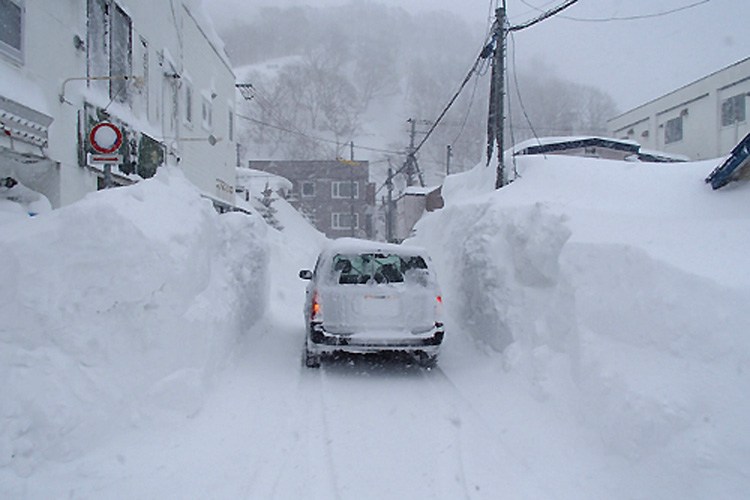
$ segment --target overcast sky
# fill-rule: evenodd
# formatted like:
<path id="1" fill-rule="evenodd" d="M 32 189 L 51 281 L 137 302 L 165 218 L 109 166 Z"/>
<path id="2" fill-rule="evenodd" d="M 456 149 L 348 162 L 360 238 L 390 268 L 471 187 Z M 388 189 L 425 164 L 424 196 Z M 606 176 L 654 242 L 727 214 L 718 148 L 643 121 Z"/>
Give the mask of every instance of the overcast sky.
<path id="1" fill-rule="evenodd" d="M 609 93 L 623 111 L 644 103 L 740 60 L 750 56 L 750 39 L 747 35 L 747 0 L 579 0 L 576 4 L 557 16 L 515 34 L 513 41 L 509 41 L 509 50 L 516 48 L 516 63 L 523 67 L 535 59 L 542 60 L 558 75 L 577 82 L 593 85 Z M 426 10 L 447 10 L 463 17 L 481 32 L 487 29 L 489 18 L 499 0 L 361 0 L 400 6 L 414 14 Z M 230 20 L 250 14 L 255 6 L 318 5 L 341 5 L 348 0 L 204 0 L 204 6 L 219 27 Z M 537 16 L 542 11 L 559 4 L 564 0 L 507 0 L 507 10 L 511 24 L 517 24 Z M 654 15 L 692 5 L 698 4 L 691 8 L 665 15 L 634 20 L 603 20 Z M 598 21 L 573 20 L 569 18 L 592 20 Z"/>

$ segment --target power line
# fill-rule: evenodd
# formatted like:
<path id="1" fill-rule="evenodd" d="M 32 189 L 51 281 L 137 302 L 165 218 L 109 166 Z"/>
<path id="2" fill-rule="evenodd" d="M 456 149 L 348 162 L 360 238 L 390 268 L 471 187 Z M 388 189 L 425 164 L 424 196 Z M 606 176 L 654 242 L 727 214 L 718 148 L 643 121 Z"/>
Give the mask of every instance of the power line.
<path id="1" fill-rule="evenodd" d="M 281 126 L 275 125 L 244 115 L 236 113 L 235 116 L 250 121 L 259 125 L 297 135 L 304 137 L 311 140 L 320 142 L 334 144 L 341 147 L 341 142 L 333 140 L 310 135 L 300 131 L 291 129 Z M 398 151 L 388 150 L 365 146 L 359 146 L 355 144 L 353 148 L 364 150 L 389 154 L 402 155 L 406 154 L 402 151 Z"/>
<path id="2" fill-rule="evenodd" d="M 507 32 L 519 31 L 527 28 L 555 15 L 576 3 L 579 0 L 566 0 L 563 4 L 548 10 L 535 18 L 520 24 L 511 26 L 507 28 Z"/>
<path id="3" fill-rule="evenodd" d="M 511 62 L 513 66 L 513 76 L 517 97 L 518 95 L 519 104 L 530 130 L 536 139 L 541 145 L 538 135 L 530 119 L 523 101 L 518 80 L 518 73 L 516 65 L 516 48 L 514 34 L 511 32 L 511 43 L 512 47 Z"/>
<path id="4" fill-rule="evenodd" d="M 580 18 L 563 15 L 558 16 L 569 21 L 599 23 L 606 22 L 627 21 L 631 21 L 662 17 L 693 8 L 710 2 L 710 0 L 700 0 L 690 4 L 665 11 L 640 15 L 624 16 L 614 16 L 606 18 Z M 541 8 L 535 6 L 529 3 L 525 0 L 520 0 L 523 4 L 541 12 Z"/>
<path id="5" fill-rule="evenodd" d="M 455 102 L 478 68 L 483 60 L 488 58 L 492 53 L 488 50 L 489 45 L 487 45 L 488 37 L 480 53 L 476 59 L 473 65 L 460 85 L 459 88 L 442 111 L 420 142 L 411 153 L 413 156 L 422 147 Z"/>
<path id="6" fill-rule="evenodd" d="M 499 189 L 505 185 L 504 147 L 504 124 L 505 112 L 504 108 L 505 92 L 505 46 L 507 34 L 528 28 L 557 14 L 575 4 L 579 0 L 567 0 L 555 7 L 544 12 L 535 18 L 520 24 L 508 26 L 506 11 L 505 0 L 501 1 L 502 6 L 496 9 L 496 20 L 493 26 L 493 37 L 494 47 L 490 51 L 493 57 L 492 62 L 492 76 L 490 90 L 490 97 L 488 117 L 487 165 L 489 166 L 496 143 L 497 147 L 497 162 L 495 188 Z"/>

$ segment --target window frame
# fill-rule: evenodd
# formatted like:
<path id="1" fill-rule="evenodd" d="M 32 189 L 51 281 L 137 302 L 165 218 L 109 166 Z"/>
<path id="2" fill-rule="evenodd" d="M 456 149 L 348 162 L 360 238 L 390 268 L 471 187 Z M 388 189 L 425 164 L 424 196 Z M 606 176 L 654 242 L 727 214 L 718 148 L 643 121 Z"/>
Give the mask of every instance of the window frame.
<path id="1" fill-rule="evenodd" d="M 212 104 L 211 99 L 205 96 L 202 96 L 201 115 L 201 122 L 203 129 L 209 132 L 213 130 L 213 108 Z"/>
<path id="2" fill-rule="evenodd" d="M 300 196 L 306 198 L 311 198 L 315 197 L 315 182 L 313 181 L 301 181 L 300 184 Z M 309 193 L 309 194 L 305 192 L 305 187 L 310 185 L 311 189 L 311 193 Z"/>
<path id="3" fill-rule="evenodd" d="M 359 181 L 348 181 L 333 181 L 331 184 L 331 197 L 334 199 L 359 199 Z M 352 186 L 354 186 L 354 192 L 352 197 L 352 193 L 345 195 L 340 194 L 342 184 L 348 186 L 347 189 L 351 189 Z"/>
<path id="4" fill-rule="evenodd" d="M 131 77 L 134 73 L 133 59 L 135 51 L 133 21 L 127 10 L 114 0 L 87 0 L 86 5 L 88 21 L 86 39 L 87 76 L 92 78 L 106 76 L 111 78 L 96 82 L 88 80 L 87 85 L 107 94 L 111 100 L 132 106 L 133 97 L 132 82 L 128 79 L 111 77 Z M 125 49 L 124 57 L 117 53 L 118 49 Z"/>
<path id="5" fill-rule="evenodd" d="M 722 100 L 721 105 L 721 121 L 722 127 L 731 127 L 737 124 L 747 122 L 746 93 L 741 93 Z M 742 109 L 742 115 L 741 120 L 737 110 Z M 731 121 L 726 121 L 725 118 L 730 115 L 731 111 Z M 741 101 L 741 106 L 737 105 Z"/>
<path id="6" fill-rule="evenodd" d="M 18 48 L 0 39 L 0 53 L 17 63 L 22 64 L 24 63 L 25 50 L 25 37 L 26 25 L 25 4 L 25 0 L 4 0 L 18 8 L 18 29 L 19 33 Z"/>
<path id="7" fill-rule="evenodd" d="M 130 16 L 117 2 L 111 1 L 109 4 L 109 34 L 110 38 L 109 55 L 109 77 L 124 76 L 133 76 L 133 22 Z M 112 79 L 110 82 L 110 98 L 118 102 L 125 103 L 129 103 L 131 99 L 131 92 L 129 79 Z M 116 28 L 119 25 L 114 21 L 123 19 L 126 20 L 127 30 L 126 37 L 127 57 L 123 59 L 119 57 L 114 53 L 117 46 L 115 38 Z M 119 68 L 122 63 L 123 68 Z M 123 69 L 120 73 L 119 69 Z"/>
<path id="8" fill-rule="evenodd" d="M 228 138 L 230 142 L 234 142 L 235 130 L 235 113 L 233 108 L 229 107 L 228 110 Z"/>
<path id="9" fill-rule="evenodd" d="M 359 229 L 359 214 L 355 212 L 354 215 L 350 212 L 333 212 L 331 215 L 331 228 L 335 230 L 344 230 Z M 346 217 L 350 218 L 353 215 L 354 217 L 354 228 L 350 225 L 341 225 L 341 220 L 339 219 Z"/>
<path id="10" fill-rule="evenodd" d="M 683 118 L 681 115 L 674 118 L 667 120 L 664 125 L 664 144 L 671 144 L 682 141 L 684 139 Z"/>
<path id="11" fill-rule="evenodd" d="M 182 86 L 181 99 L 183 108 L 182 119 L 183 123 L 191 129 L 194 124 L 194 115 L 193 111 L 194 107 L 194 98 L 195 94 L 192 81 L 189 76 L 183 75 L 182 79 Z"/>

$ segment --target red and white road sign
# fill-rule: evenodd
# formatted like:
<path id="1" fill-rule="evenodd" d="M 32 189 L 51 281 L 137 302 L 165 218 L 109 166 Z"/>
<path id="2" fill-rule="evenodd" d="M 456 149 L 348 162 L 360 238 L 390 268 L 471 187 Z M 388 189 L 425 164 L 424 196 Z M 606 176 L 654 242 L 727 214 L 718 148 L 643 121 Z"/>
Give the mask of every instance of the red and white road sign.
<path id="1" fill-rule="evenodd" d="M 111 154 L 97 154 L 87 153 L 87 164 L 91 166 L 98 166 L 112 164 L 118 165 L 123 163 L 123 155 Z"/>
<path id="2" fill-rule="evenodd" d="M 89 136 L 89 141 L 93 149 L 99 153 L 104 154 L 110 154 L 116 151 L 121 147 L 123 140 L 123 135 L 119 127 L 109 122 L 100 122 L 91 129 Z"/>

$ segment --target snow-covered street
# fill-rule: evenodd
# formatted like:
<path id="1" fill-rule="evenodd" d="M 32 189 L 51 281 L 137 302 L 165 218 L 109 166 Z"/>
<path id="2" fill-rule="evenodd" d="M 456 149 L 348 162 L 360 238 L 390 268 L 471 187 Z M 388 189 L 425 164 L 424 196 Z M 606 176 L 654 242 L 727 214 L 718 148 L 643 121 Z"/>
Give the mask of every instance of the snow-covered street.
<path id="1" fill-rule="evenodd" d="M 350 498 L 477 498 L 503 496 L 504 490 L 513 498 L 568 498 L 583 488 L 595 497 L 606 494 L 604 471 L 596 456 L 578 449 L 577 436 L 528 398 L 520 399 L 488 357 L 480 357 L 474 367 L 463 364 L 457 339 L 450 343 L 442 367 L 432 370 L 381 359 L 351 359 L 325 364 L 321 370 L 309 370 L 300 364 L 300 340 L 304 332 L 298 322 L 276 317 L 273 324 L 259 324 L 234 356 L 231 366 L 219 377 L 201 412 L 188 418 L 170 412 L 142 427 L 120 434 L 79 459 L 64 464 L 47 463 L 28 480 L 9 490 L 14 497 L 41 498 Z M 580 469 L 582 459 L 590 462 L 590 468 Z M 570 449 L 558 457 L 558 446 Z M 566 453 L 576 458 L 566 464 Z M 552 449 L 547 442 L 548 438 L 556 443 Z M 549 429 L 540 436 L 539 428 Z"/>
<path id="2" fill-rule="evenodd" d="M 611 161 L 539 157 L 519 163 L 520 179 L 499 191 L 492 190 L 492 171 L 482 168 L 447 179 L 445 208 L 421 220 L 414 240 L 432 252 L 447 304 L 446 338 L 437 368 L 428 370 L 402 360 L 350 357 L 309 369 L 302 366 L 304 284 L 296 273 L 311 266 L 324 239 L 281 201 L 278 207 L 285 230 L 270 229 L 257 215 L 217 214 L 176 169 L 168 169 L 134 186 L 92 194 L 79 203 L 32 218 L 0 211 L 0 249 L 7 265 L 1 292 L 0 359 L 0 492 L 4 498 L 629 498 L 743 498 L 750 489 L 747 392 L 750 361 L 749 273 L 743 251 L 748 244 L 747 184 L 716 194 L 701 182 L 710 162 L 665 166 Z"/>

